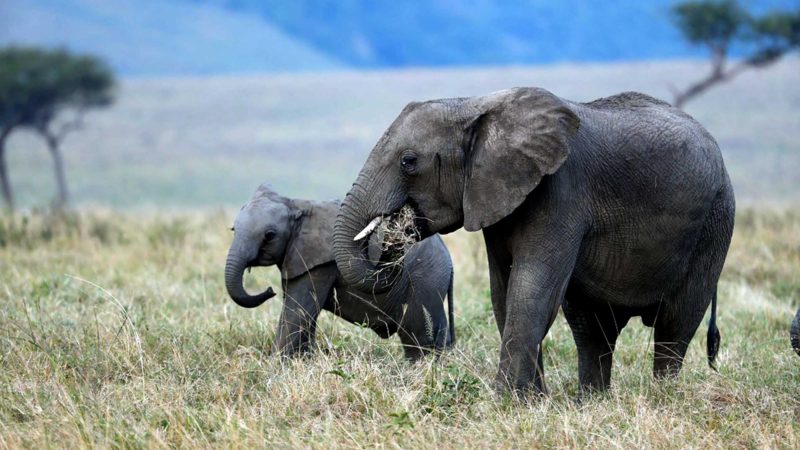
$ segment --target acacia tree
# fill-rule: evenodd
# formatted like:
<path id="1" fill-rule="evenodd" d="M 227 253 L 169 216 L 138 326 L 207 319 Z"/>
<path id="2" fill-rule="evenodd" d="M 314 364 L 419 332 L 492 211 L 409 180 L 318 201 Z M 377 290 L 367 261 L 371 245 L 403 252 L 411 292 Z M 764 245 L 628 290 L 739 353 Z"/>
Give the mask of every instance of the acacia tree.
<path id="1" fill-rule="evenodd" d="M 7 138 L 13 130 L 22 127 L 31 128 L 44 138 L 53 159 L 58 190 L 56 205 L 61 207 L 66 204 L 68 197 L 63 161 L 60 145 L 65 135 L 79 126 L 86 110 L 109 105 L 112 99 L 113 76 L 109 68 L 100 60 L 92 56 L 73 54 L 64 50 L 46 50 L 31 48 L 10 47 L 0 50 L 0 184 L 7 207 L 13 210 L 13 198 L 5 160 L 5 145 Z"/>
<path id="2" fill-rule="evenodd" d="M 24 121 L 21 112 L 24 108 L 25 100 L 25 87 L 27 83 L 20 71 L 20 52 L 14 49 L 0 50 L 0 186 L 5 204 L 9 209 L 13 209 L 13 199 L 5 157 L 5 144 L 10 133 Z"/>
<path id="3" fill-rule="evenodd" d="M 681 109 L 685 103 L 715 85 L 729 80 L 748 69 L 766 67 L 776 62 L 786 54 L 800 48 L 800 8 L 795 11 L 774 11 L 758 17 L 752 15 L 735 0 L 701 0 L 684 2 L 674 6 L 672 12 L 675 24 L 690 43 L 705 47 L 709 50 L 711 59 L 711 70 L 709 74 L 682 90 L 675 91 L 673 104 Z M 734 44 L 745 50 L 744 56 L 733 64 L 729 60 L 729 51 Z"/>

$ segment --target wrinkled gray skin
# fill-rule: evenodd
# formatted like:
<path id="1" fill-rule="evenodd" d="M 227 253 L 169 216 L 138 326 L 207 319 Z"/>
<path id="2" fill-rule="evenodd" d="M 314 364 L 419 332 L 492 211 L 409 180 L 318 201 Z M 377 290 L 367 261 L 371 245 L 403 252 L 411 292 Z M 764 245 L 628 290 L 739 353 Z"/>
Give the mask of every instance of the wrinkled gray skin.
<path id="1" fill-rule="evenodd" d="M 791 344 L 796 353 L 800 356 L 800 308 L 798 310 L 792 324 L 790 332 Z"/>
<path id="2" fill-rule="evenodd" d="M 453 269 L 449 253 L 439 236 L 433 236 L 416 244 L 409 250 L 404 267 L 387 290 L 380 292 L 360 291 L 347 286 L 337 269 L 332 252 L 332 233 L 339 202 L 318 202 L 284 198 L 263 184 L 237 215 L 234 225 L 234 237 L 228 255 L 225 271 L 226 287 L 231 298 L 242 307 L 254 308 L 275 295 L 271 287 L 262 293 L 251 296 L 244 290 L 242 276 L 247 267 L 277 265 L 281 271 L 284 300 L 275 346 L 281 353 L 289 355 L 308 350 L 313 343 L 317 318 L 321 310 L 328 310 L 350 322 L 367 326 L 384 338 L 399 333 L 406 357 L 414 361 L 431 350 L 449 347 L 454 343 L 452 300 Z M 448 312 L 442 301 L 448 295 Z"/>
<path id="3" fill-rule="evenodd" d="M 677 376 L 688 345 L 713 299 L 708 345 L 710 364 L 720 343 L 715 318 L 717 284 L 732 234 L 735 206 L 733 192 L 717 143 L 694 119 L 663 102 L 639 93 L 625 93 L 583 104 L 569 101 L 537 88 L 515 88 L 480 97 L 437 100 L 407 105 L 376 145 L 340 208 L 334 232 L 334 252 L 345 279 L 364 288 L 383 283 L 372 275 L 374 267 L 360 257 L 366 249 L 352 238 L 375 216 L 390 216 L 407 203 L 416 210 L 424 236 L 456 230 L 483 231 L 488 255 L 492 304 L 502 343 L 496 384 L 499 390 L 545 390 L 540 346 L 561 305 L 577 343 L 580 385 L 585 389 L 606 389 L 610 382 L 612 356 L 618 334 L 632 316 L 640 316 L 645 324 L 654 328 L 655 354 L 653 373 L 657 376 Z"/>

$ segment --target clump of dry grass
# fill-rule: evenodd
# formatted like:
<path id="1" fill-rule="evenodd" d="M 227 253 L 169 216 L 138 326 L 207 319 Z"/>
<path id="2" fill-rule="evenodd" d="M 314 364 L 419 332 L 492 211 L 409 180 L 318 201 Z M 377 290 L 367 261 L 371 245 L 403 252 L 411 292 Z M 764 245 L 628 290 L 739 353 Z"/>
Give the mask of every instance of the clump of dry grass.
<path id="1" fill-rule="evenodd" d="M 381 249 L 384 254 L 388 256 L 388 265 L 397 264 L 401 264 L 408 250 L 421 239 L 420 232 L 415 223 L 417 218 L 412 207 L 405 205 L 398 213 L 387 219 L 382 220 L 376 228 L 377 237 L 381 245 Z"/>

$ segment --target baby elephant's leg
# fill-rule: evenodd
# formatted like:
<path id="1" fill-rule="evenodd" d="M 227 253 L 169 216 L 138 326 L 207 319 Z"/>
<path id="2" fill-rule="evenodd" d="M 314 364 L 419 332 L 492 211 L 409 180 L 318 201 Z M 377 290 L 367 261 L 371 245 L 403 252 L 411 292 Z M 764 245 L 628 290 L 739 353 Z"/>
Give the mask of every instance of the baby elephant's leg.
<path id="1" fill-rule="evenodd" d="M 276 350 L 285 355 L 293 355 L 307 352 L 313 344 L 317 318 L 324 303 L 329 297 L 334 285 L 336 274 L 335 265 L 330 267 L 316 267 L 301 275 L 285 282 L 284 287 L 284 305 L 278 327 L 278 333 L 275 343 Z"/>

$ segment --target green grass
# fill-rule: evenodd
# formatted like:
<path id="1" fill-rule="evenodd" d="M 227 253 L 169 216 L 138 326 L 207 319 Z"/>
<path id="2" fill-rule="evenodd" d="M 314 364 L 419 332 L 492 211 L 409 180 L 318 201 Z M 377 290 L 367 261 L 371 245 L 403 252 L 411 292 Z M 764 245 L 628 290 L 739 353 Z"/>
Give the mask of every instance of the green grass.
<path id="1" fill-rule="evenodd" d="M 705 366 L 705 324 L 691 346 L 683 372 L 677 380 L 657 382 L 651 378 L 652 332 L 635 319 L 623 332 L 616 355 L 612 391 L 577 401 L 577 356 L 568 328 L 559 316 L 543 347 L 551 396 L 524 404 L 495 395 L 490 386 L 496 369 L 499 340 L 488 296 L 486 266 L 480 234 L 460 232 L 445 237 L 456 264 L 457 347 L 437 360 L 432 357 L 412 366 L 403 361 L 398 339 L 385 340 L 324 313 L 319 327 L 316 352 L 305 358 L 286 360 L 269 354 L 281 303 L 278 298 L 255 310 L 238 309 L 225 295 L 222 274 L 232 212 L 223 210 L 165 215 L 90 210 L 62 217 L 34 213 L 0 220 L 0 447 L 193 447 L 453 448 L 517 447 L 734 448 L 746 447 L 797 448 L 800 444 L 800 359 L 789 349 L 788 326 L 797 303 L 800 266 L 800 214 L 797 210 L 741 211 L 720 289 L 719 324 L 723 338 L 717 374 Z M 247 278 L 248 287 L 279 286 L 277 270 L 254 270 Z"/>

